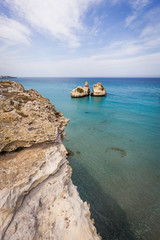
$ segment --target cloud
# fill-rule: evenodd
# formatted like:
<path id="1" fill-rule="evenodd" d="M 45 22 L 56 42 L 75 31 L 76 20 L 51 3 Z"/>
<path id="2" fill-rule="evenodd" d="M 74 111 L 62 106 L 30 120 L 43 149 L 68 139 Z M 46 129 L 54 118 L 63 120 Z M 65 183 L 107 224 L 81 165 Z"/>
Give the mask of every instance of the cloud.
<path id="1" fill-rule="evenodd" d="M 90 57 L 55 61 L 30 61 L 30 59 L 27 63 L 16 59 L 13 61 L 4 59 L 1 64 L 1 58 L 0 61 L 0 72 L 11 75 L 18 76 L 26 76 L 35 77 L 39 76 L 50 77 L 93 77 L 91 76 L 98 77 L 108 77 L 106 76 L 113 77 L 160 77 L 160 67 L 159 69 L 160 61 L 160 52 L 153 54 L 149 54 L 145 56 L 138 56 L 133 58 L 119 59 L 113 58 L 115 59 L 95 59 Z M 7 65 L 9 65 L 9 71 L 7 66 Z"/>
<path id="2" fill-rule="evenodd" d="M 126 27 L 127 27 L 136 19 L 137 15 L 136 12 L 135 14 L 128 16 L 125 20 Z"/>
<path id="3" fill-rule="evenodd" d="M 92 4 L 97 4 L 102 0 L 47 0 L 43 1 L 35 0 L 5 0 L 14 14 L 18 14 L 21 18 L 28 22 L 35 30 L 45 35 L 49 35 L 59 40 L 64 42 L 68 42 L 72 47 L 76 47 L 80 45 L 78 34 L 80 34 L 84 27 L 82 23 L 82 19 L 84 14 L 87 10 Z"/>
<path id="4" fill-rule="evenodd" d="M 138 11 L 142 9 L 149 4 L 150 4 L 150 0 L 130 0 L 129 2 L 133 9 L 137 11 Z"/>
<path id="5" fill-rule="evenodd" d="M 132 59 L 136 57 L 144 57 L 152 53 L 159 52 L 160 50 L 160 26 L 159 22 L 157 23 L 151 24 L 151 23 L 147 25 L 142 29 L 140 34 L 130 40 L 125 40 L 115 41 L 108 45 L 102 49 L 101 48 L 101 53 L 96 54 L 92 56 L 92 58 L 100 61 L 103 60 L 111 60 L 115 59 L 119 60 Z"/>
<path id="6" fill-rule="evenodd" d="M 103 52 L 103 54 L 99 54 L 92 56 L 93 58 L 100 59 L 115 59 L 115 58 L 119 59 L 132 58 L 138 56 L 143 56 L 147 55 L 152 52 L 153 53 L 159 50 L 160 52 L 160 24 L 155 24 L 154 27 L 152 26 L 143 27 L 141 34 L 135 38 L 132 38 L 132 40 L 125 40 L 117 41 L 113 42 L 102 49 L 101 52 Z"/>
<path id="7" fill-rule="evenodd" d="M 150 4 L 150 0 L 130 0 L 129 3 L 132 8 L 133 12 L 133 14 L 128 16 L 127 17 L 125 21 L 126 27 L 130 26 L 131 23 L 136 20 L 136 19 L 141 13 L 146 6 Z"/>
<path id="8" fill-rule="evenodd" d="M 148 37 L 148 36 L 153 38 L 153 35 L 155 37 L 156 36 L 160 36 L 160 23 L 156 24 L 153 25 L 149 24 L 143 29 L 140 37 Z M 160 44 L 159 45 L 160 47 Z"/>
<path id="9" fill-rule="evenodd" d="M 128 1 L 131 7 L 131 13 L 126 20 L 126 26 L 130 26 L 134 21 L 136 34 L 126 35 L 126 28 L 123 35 L 123 26 L 119 37 L 120 41 L 113 41 L 115 32 L 121 25 L 116 24 L 113 32 L 112 25 L 110 34 L 106 33 L 101 26 L 105 26 L 105 22 L 107 18 L 103 18 L 103 13 L 101 16 L 97 9 L 91 9 L 92 14 L 95 13 L 88 21 L 86 12 L 102 1 L 108 2 L 113 0 L 47 0 L 39 2 L 38 0 L 4 0 L 10 8 L 10 15 L 12 19 L 4 16 L 0 16 L 0 41 L 6 42 L 5 46 L 0 47 L 0 51 L 6 52 L 0 60 L 0 70 L 4 75 L 27 76 L 90 76 L 152 76 L 160 76 L 160 71 L 159 67 L 160 61 L 160 37 L 159 10 L 155 9 L 145 11 L 145 7 L 150 2 L 141 0 Z M 39 41 L 36 34 L 34 35 L 34 30 L 54 40 L 47 45 L 45 41 Z M 30 49 L 20 48 L 21 44 L 28 44 L 31 42 Z M 124 3 L 124 0 L 114 0 L 112 4 L 119 4 Z M 59 42 L 68 43 L 73 49 L 66 48 L 66 44 L 61 44 L 59 49 Z M 94 18 L 93 28 L 89 32 L 91 22 Z M 6 49 L 7 44 L 18 46 Z M 84 44 L 79 48 L 75 49 L 80 43 Z M 91 39 L 93 39 L 93 45 L 89 45 Z M 102 43 L 98 45 L 98 40 L 102 40 Z M 30 39 L 32 35 L 32 42 Z"/>
<path id="10" fill-rule="evenodd" d="M 29 44 L 30 42 L 30 37 L 31 33 L 29 29 L 25 26 L 23 25 L 19 22 L 13 19 L 11 19 L 5 16 L 0 16 L 0 37 L 1 41 L 2 41 L 7 44 L 5 45 L 11 46 L 9 45 L 25 44 Z"/>

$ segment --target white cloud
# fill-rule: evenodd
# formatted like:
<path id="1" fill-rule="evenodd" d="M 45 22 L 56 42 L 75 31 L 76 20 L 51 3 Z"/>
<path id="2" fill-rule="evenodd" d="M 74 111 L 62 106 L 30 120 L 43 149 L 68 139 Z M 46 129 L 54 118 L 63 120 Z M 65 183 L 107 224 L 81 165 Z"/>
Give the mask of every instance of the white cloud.
<path id="1" fill-rule="evenodd" d="M 149 54 L 145 56 L 140 56 L 132 58 L 120 59 L 95 59 L 90 57 L 86 58 L 82 58 L 74 59 L 59 61 L 42 61 L 32 62 L 31 60 L 27 62 L 23 62 L 19 60 L 14 59 L 13 61 L 4 59 L 1 64 L 1 58 L 0 61 L 0 72 L 11 75 L 18 76 L 28 76 L 32 77 L 36 76 L 53 77 L 51 76 L 58 77 L 91 77 L 91 76 L 98 77 L 104 77 L 108 76 L 115 77 L 160 77 L 160 67 L 159 69 L 160 61 L 160 52 L 153 54 Z M 9 67 L 8 69 L 7 64 Z"/>
<path id="2" fill-rule="evenodd" d="M 21 18 L 25 19 L 33 28 L 40 32 L 44 34 L 50 35 L 62 41 L 67 42 L 72 46 L 79 46 L 80 42 L 77 34 L 83 31 L 83 26 L 82 22 L 83 14 L 86 12 L 90 5 L 95 4 L 100 2 L 102 0 L 47 0 L 43 1 L 37 0 L 5 0 L 9 5 L 14 14 L 18 14 Z"/>
<path id="3" fill-rule="evenodd" d="M 125 20 L 126 25 L 127 27 L 136 19 L 137 15 L 136 12 L 135 14 L 128 16 Z"/>
<path id="4" fill-rule="evenodd" d="M 6 48 L 6 46 L 20 44 L 29 44 L 30 42 L 30 37 L 31 33 L 29 29 L 28 28 L 17 21 L 13 19 L 11 19 L 5 16 L 0 16 L 0 38 L 6 45 L 2 48 Z"/>
<path id="5" fill-rule="evenodd" d="M 133 10 L 133 14 L 128 16 L 127 17 L 125 21 L 126 25 L 127 28 L 139 15 L 143 9 L 144 8 L 148 5 L 150 4 L 150 0 L 130 0 L 129 3 L 131 6 Z"/>
<path id="6" fill-rule="evenodd" d="M 143 42 L 147 43 L 147 46 L 151 48 L 159 48 L 160 50 L 160 8 L 155 8 L 150 11 L 144 16 L 145 26 L 142 30 L 141 34 L 140 35 L 139 39 L 145 41 Z"/>
<path id="7" fill-rule="evenodd" d="M 150 0 L 130 0 L 129 2 L 131 5 L 133 9 L 137 11 L 137 10 L 141 10 L 142 9 L 149 4 L 150 4 Z"/>
<path id="8" fill-rule="evenodd" d="M 153 30 L 149 29 L 151 30 L 144 36 L 141 34 L 139 38 L 130 40 L 131 41 L 126 40 L 113 42 L 109 45 L 102 49 L 104 50 L 100 51 L 104 53 L 95 55 L 92 56 L 93 59 L 102 60 L 107 60 L 118 59 L 116 60 L 122 59 L 124 60 L 129 58 L 131 59 L 140 56 L 144 56 L 148 55 L 149 52 L 153 52 L 158 49 L 159 49 L 160 52 L 160 34 L 152 34 L 151 36 L 151 32 L 149 32 Z M 143 33 L 144 29 L 142 32 Z"/>
<path id="9" fill-rule="evenodd" d="M 74 50 L 69 50 L 66 54 L 66 49 L 64 46 L 64 53 L 54 57 L 49 53 L 36 55 L 35 53 L 39 47 L 31 52 L 24 51 L 19 52 L 19 48 L 9 48 L 0 60 L 0 71 L 3 75 L 28 76 L 85 76 L 153 76 L 160 76 L 160 27 L 157 20 L 157 16 L 154 22 L 153 20 L 159 13 L 152 10 L 152 14 L 148 12 L 142 16 L 139 31 L 142 28 L 140 36 L 133 36 L 132 40 L 125 40 L 114 42 L 103 49 L 96 46 L 89 51 L 89 49 L 85 52 L 82 48 Z M 21 20 L 28 25 L 23 25 L 17 21 L 0 15 L 0 39 L 5 40 L 9 45 L 21 43 L 29 44 L 30 40 L 31 31 L 26 26 L 29 26 L 31 30 L 35 29 L 42 34 L 55 38 L 63 42 L 67 42 L 72 46 L 77 47 L 80 43 L 80 35 L 83 30 L 86 35 L 85 25 L 83 25 L 83 17 L 87 10 L 94 4 L 98 4 L 101 0 L 47 0 L 39 2 L 38 0 L 6 0 L 12 10 L 12 18 Z M 137 1 L 130 3 L 132 7 L 132 14 L 126 18 L 126 25 L 129 25 L 136 20 L 143 8 L 150 1 Z M 101 19 L 96 15 L 92 35 L 97 34 Z M 82 54 L 80 52 L 79 56 L 84 56 L 88 54 L 88 57 L 83 57 L 79 58 L 70 56 L 75 56 L 82 50 Z M 0 51 L 5 51 L 7 46 L 1 46 Z M 113 3 L 116 4 L 122 0 L 114 0 Z M 59 60 L 62 57 L 68 60 Z M 70 51 L 77 53 L 72 55 Z M 92 53 L 97 51 L 97 55 Z M 44 43 L 44 52 L 46 47 Z M 141 6 L 137 7 L 139 3 Z"/>
<path id="10" fill-rule="evenodd" d="M 144 37 L 148 36 L 153 37 L 154 35 L 154 37 L 158 35 L 160 36 L 160 23 L 152 25 L 150 24 L 148 25 L 142 30 L 141 37 Z"/>

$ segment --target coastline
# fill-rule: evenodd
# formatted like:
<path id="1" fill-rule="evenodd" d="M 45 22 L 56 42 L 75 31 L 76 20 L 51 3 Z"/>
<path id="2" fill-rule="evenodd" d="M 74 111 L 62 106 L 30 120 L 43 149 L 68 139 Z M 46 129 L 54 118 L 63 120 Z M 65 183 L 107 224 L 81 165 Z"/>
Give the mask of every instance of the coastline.
<path id="1" fill-rule="evenodd" d="M 104 240 L 109 239 L 114 240 L 115 237 L 124 239 L 124 236 L 128 236 L 127 239 L 138 240 L 141 238 L 148 240 L 159 240 L 159 234 L 158 218 L 159 214 L 159 193 L 158 189 L 159 175 L 159 142 L 160 138 L 158 134 L 160 127 L 158 119 L 159 109 L 159 99 L 160 79 L 128 78 L 127 79 L 117 78 L 94 79 L 88 78 L 84 79 L 80 78 L 73 79 L 61 78 L 49 78 L 19 78 L 16 80 L 24 85 L 25 89 L 33 88 L 46 97 L 68 118 L 72 119 L 65 129 L 67 134 L 63 142 L 67 149 L 70 149 L 74 154 L 68 156 L 69 163 L 73 170 L 72 179 L 74 185 L 78 186 L 78 191 L 82 200 L 91 204 L 90 212 L 95 221 L 95 225 L 98 231 Z M 92 85 L 99 81 L 99 79 L 107 90 L 108 88 L 108 94 L 106 98 L 90 98 L 70 99 L 70 92 L 75 86 L 80 85 L 85 81 Z M 123 150 L 117 152 L 117 148 Z M 149 214 L 150 218 L 145 218 Z"/>
<path id="2" fill-rule="evenodd" d="M 0 168 L 2 179 L 0 189 L 0 213 L 1 219 L 0 226 L 0 233 L 3 240 L 20 238 L 27 239 L 64 239 L 68 240 L 81 239 L 86 240 L 90 239 L 101 240 L 100 236 L 97 234 L 96 229 L 90 217 L 89 205 L 81 200 L 76 188 L 73 184 L 71 178 L 71 168 L 66 157 L 67 152 L 62 142 L 65 135 L 64 129 L 69 120 L 64 118 L 62 114 L 56 111 L 54 107 L 49 101 L 34 90 L 25 91 L 21 84 L 11 81 L 2 81 L 0 90 L 1 92 L 1 121 L 2 123 L 0 131 L 2 140 L 1 145 Z"/>
<path id="3" fill-rule="evenodd" d="M 5 78 L 5 80 L 12 79 L 16 79 L 17 77 L 10 76 L 6 76 L 0 75 L 0 79 L 4 80 Z"/>

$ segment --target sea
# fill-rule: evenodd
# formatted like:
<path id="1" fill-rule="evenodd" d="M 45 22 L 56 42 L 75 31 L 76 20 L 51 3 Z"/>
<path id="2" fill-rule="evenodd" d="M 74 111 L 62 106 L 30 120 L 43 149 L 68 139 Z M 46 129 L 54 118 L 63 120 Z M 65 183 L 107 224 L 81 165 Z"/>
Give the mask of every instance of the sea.
<path id="1" fill-rule="evenodd" d="M 31 88 L 36 90 L 51 101 L 55 106 L 57 110 L 62 112 L 66 118 L 70 119 L 66 131 L 66 137 L 64 141 L 64 145 L 70 152 L 68 159 L 73 170 L 72 177 L 72 181 L 76 185 L 80 195 L 83 200 L 90 204 L 91 216 L 94 220 L 97 231 L 102 237 L 103 240 L 160 240 L 160 78 L 46 78 L 48 77 L 34 78 L 16 78 L 27 90 Z M 78 86 L 83 86 L 87 80 L 91 91 L 94 83 L 101 82 L 106 89 L 107 93 L 107 97 L 95 97 L 71 98 L 70 91 Z"/>

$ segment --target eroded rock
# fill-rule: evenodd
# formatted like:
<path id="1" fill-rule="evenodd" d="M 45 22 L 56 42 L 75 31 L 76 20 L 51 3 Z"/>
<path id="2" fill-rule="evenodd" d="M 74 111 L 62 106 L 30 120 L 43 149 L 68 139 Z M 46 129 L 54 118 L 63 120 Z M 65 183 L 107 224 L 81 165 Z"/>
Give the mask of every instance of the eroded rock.
<path id="1" fill-rule="evenodd" d="M 102 83 L 97 83 L 93 85 L 93 89 L 91 95 L 92 96 L 105 96 L 106 95 L 106 91 L 104 87 L 103 88 Z"/>
<path id="2" fill-rule="evenodd" d="M 87 81 L 84 86 L 84 87 L 79 86 L 73 90 L 72 89 L 71 96 L 71 97 L 75 98 L 89 96 L 90 91 L 89 86 Z"/>
<path id="3" fill-rule="evenodd" d="M 51 104 L 49 100 L 43 97 L 36 91 L 32 89 L 28 90 L 24 90 L 23 86 L 21 84 L 14 81 L 0 81 L 0 123 L 1 121 L 0 130 L 0 136 L 1 140 L 0 147 L 0 151 L 12 151 L 20 147 L 28 147 L 38 143 L 48 142 L 52 142 L 56 140 L 59 134 L 63 132 L 64 128 L 69 120 L 64 118 L 63 114 L 55 110 L 55 107 Z"/>

